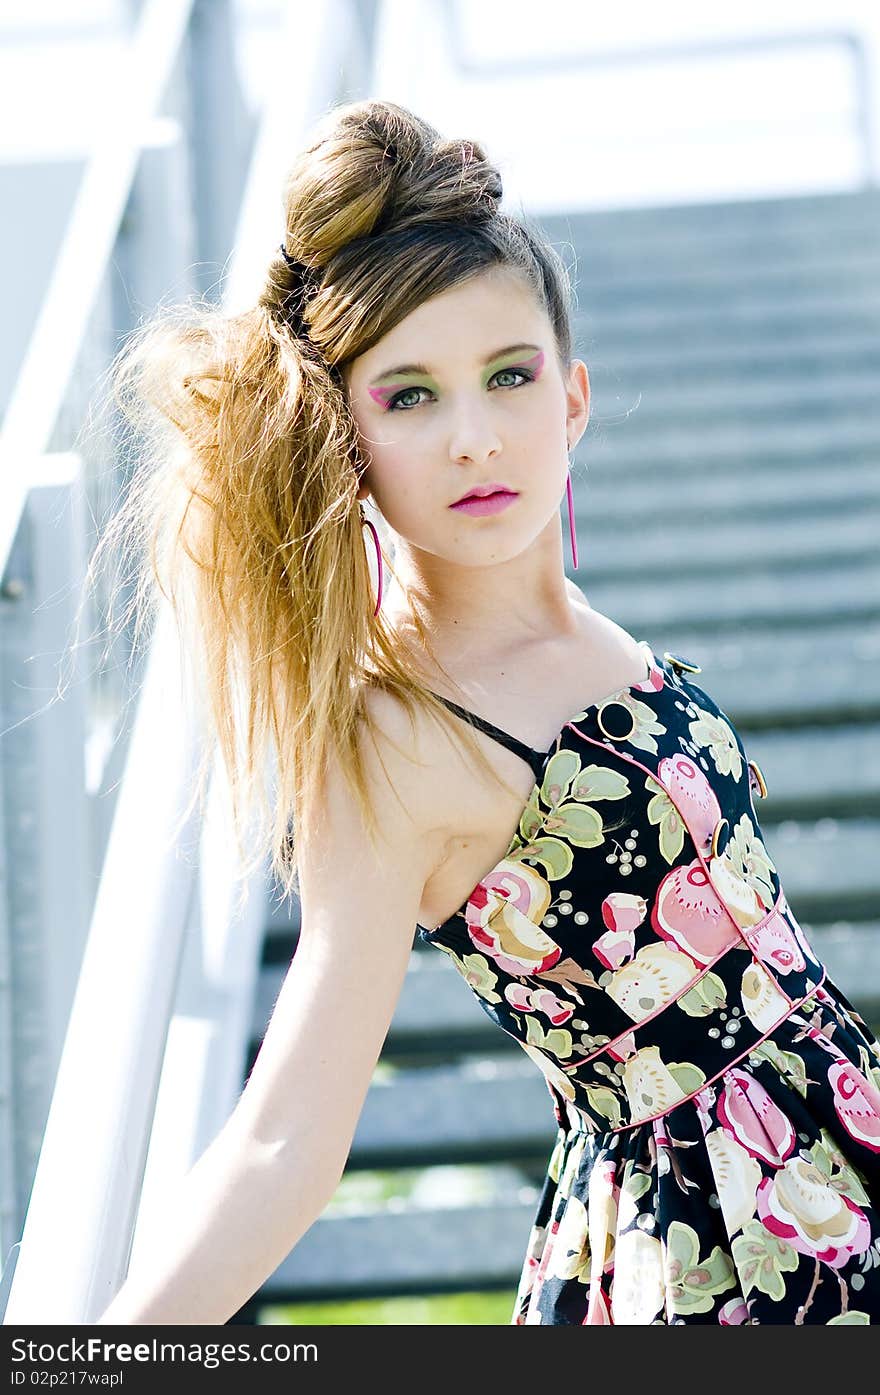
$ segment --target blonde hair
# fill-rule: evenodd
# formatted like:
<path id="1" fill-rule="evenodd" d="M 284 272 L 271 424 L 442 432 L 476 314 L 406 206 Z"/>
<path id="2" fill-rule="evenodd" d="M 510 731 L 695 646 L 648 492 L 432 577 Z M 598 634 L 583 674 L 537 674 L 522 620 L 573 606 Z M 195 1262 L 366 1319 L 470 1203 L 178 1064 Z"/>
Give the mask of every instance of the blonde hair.
<path id="1" fill-rule="evenodd" d="M 134 564 L 134 586 L 121 620 L 139 634 L 162 593 L 173 606 L 182 648 L 193 663 L 228 775 L 237 841 L 245 876 L 270 852 L 272 871 L 287 895 L 298 890 L 295 835 L 320 797 L 327 754 L 337 752 L 371 840 L 377 828 L 360 747 L 362 731 L 377 736 L 364 696 L 364 685 L 378 686 L 401 701 L 411 721 L 417 706 L 435 715 L 488 773 L 500 779 L 468 725 L 455 718 L 425 685 L 380 613 L 373 619 L 374 595 L 356 492 L 365 463 L 342 371 L 422 302 L 490 267 L 509 267 L 521 275 L 549 316 L 563 373 L 571 364 L 570 283 L 562 260 L 534 228 L 500 211 L 502 179 L 477 142 L 444 139 L 424 120 L 390 101 L 363 101 L 337 106 L 326 116 L 289 171 L 284 190 L 284 245 L 289 257 L 307 268 L 302 276 L 277 252 L 256 305 L 238 314 L 198 302 L 163 309 L 131 334 L 110 369 L 112 392 L 138 439 L 137 467 L 92 556 L 90 578 L 105 555 Z M 275 757 L 275 807 L 266 799 L 265 778 L 269 756 Z M 262 819 L 250 840 L 244 836 L 245 815 L 259 807 Z M 207 747 L 193 797 L 202 797 L 212 751 Z M 428 653 L 433 651 L 417 614 L 413 621 Z"/>

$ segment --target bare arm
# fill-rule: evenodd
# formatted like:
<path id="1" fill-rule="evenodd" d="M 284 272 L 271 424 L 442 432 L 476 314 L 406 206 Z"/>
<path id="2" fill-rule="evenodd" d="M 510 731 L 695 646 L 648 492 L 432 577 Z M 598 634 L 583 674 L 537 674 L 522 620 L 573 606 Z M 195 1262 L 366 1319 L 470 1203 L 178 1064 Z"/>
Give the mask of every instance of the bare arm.
<path id="1" fill-rule="evenodd" d="M 383 828 L 379 855 L 373 852 L 339 770 L 329 773 L 322 826 L 308 842 L 300 838 L 301 929 L 298 948 L 284 981 L 251 1076 L 229 1120 L 177 1189 L 151 1243 L 150 1258 L 131 1274 L 98 1321 L 104 1323 L 222 1324 L 229 1319 L 274 1271 L 325 1207 L 341 1179 L 363 1102 L 405 978 L 424 884 L 441 858 L 439 836 L 426 829 L 417 809 L 431 786 L 430 774 L 403 760 L 383 740 L 379 746 L 401 801 L 394 797 L 369 741 L 363 746 Z M 395 739 L 405 749 L 409 730 L 404 718 L 392 717 Z"/>

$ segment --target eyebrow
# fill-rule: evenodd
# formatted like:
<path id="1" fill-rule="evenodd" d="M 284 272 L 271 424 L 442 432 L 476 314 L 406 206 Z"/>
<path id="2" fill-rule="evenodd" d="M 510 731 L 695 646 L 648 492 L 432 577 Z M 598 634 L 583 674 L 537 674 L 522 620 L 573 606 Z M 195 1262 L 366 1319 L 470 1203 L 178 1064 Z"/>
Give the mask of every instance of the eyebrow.
<path id="1" fill-rule="evenodd" d="M 428 366 L 420 363 L 411 363 L 397 366 L 389 369 L 370 381 L 372 386 L 385 381 L 390 378 L 411 374 L 433 376 Z M 528 343 L 518 343 L 496 350 L 484 359 L 481 365 L 485 367 L 499 358 L 522 351 L 540 352 L 540 345 Z"/>

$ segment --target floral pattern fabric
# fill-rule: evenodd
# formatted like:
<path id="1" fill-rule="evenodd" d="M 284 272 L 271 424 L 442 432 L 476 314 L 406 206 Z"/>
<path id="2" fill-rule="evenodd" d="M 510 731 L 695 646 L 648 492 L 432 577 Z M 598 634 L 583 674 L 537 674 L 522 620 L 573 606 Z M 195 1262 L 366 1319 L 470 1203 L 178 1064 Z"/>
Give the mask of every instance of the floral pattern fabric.
<path id="1" fill-rule="evenodd" d="M 692 678 L 697 666 L 675 654 L 658 660 L 643 640 L 647 677 L 572 716 L 545 756 L 505 858 L 480 880 L 463 907 L 435 930 L 419 927 L 421 937 L 449 956 L 491 1018 L 520 1044 L 544 1075 L 559 1128 L 529 1236 L 512 1324 L 880 1324 L 880 1046 L 818 960 L 787 901 L 761 832 L 754 802 L 767 788 L 731 720 Z"/>

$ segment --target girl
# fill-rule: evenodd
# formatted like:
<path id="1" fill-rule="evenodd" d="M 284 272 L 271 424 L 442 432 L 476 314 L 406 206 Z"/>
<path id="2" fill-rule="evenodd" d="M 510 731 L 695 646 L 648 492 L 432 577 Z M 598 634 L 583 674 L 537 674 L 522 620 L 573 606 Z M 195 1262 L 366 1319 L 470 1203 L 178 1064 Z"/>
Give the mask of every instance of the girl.
<path id="1" fill-rule="evenodd" d="M 277 788 L 265 835 L 276 875 L 301 897 L 301 936 L 253 1071 L 230 1119 L 186 1179 L 150 1260 L 126 1280 L 101 1322 L 224 1323 L 276 1268 L 334 1194 L 409 962 L 414 928 L 456 965 L 490 1017 L 519 1043 L 546 1077 L 559 1130 L 530 1234 L 513 1324 L 824 1324 L 880 1322 L 880 1051 L 856 1012 L 826 976 L 786 899 L 754 811 L 765 784 L 728 717 L 694 680 L 697 665 L 632 637 L 566 581 L 558 507 L 565 493 L 577 568 L 568 457 L 588 425 L 590 390 L 586 365 L 571 356 L 570 290 L 562 263 L 533 227 L 500 211 L 501 179 L 476 142 L 444 139 L 410 111 L 372 100 L 335 109 L 294 164 L 286 188 L 285 237 L 256 308 L 235 317 L 210 310 L 180 326 L 154 324 L 123 357 L 118 381 L 175 431 L 157 442 L 156 468 L 131 490 L 116 526 L 136 525 L 198 657 L 239 814 L 274 756 Z M 393 573 L 361 509 L 370 500 L 393 539 Z M 230 695 L 237 682 L 246 696 L 245 721 L 234 723 Z"/>

